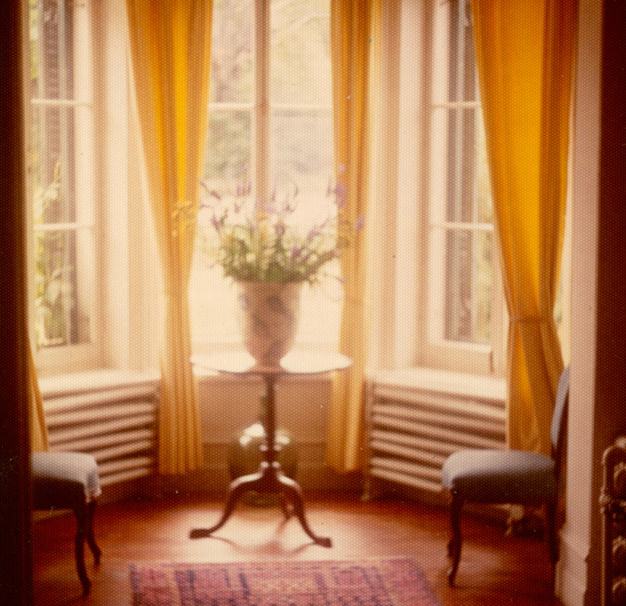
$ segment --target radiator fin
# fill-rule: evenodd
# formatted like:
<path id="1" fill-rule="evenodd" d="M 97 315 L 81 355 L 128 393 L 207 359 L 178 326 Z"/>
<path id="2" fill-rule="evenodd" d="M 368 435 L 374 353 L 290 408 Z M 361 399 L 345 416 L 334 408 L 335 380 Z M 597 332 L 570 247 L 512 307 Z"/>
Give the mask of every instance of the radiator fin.
<path id="1" fill-rule="evenodd" d="M 79 389 L 56 390 L 47 396 L 44 391 L 44 404 L 51 451 L 76 451 L 92 454 L 98 462 L 101 486 L 150 475 L 156 471 L 156 445 L 157 437 L 156 420 L 158 405 L 158 384 L 157 380 L 137 377 L 133 380 L 103 382 L 95 380 L 92 388 L 88 382 Z"/>
<path id="2" fill-rule="evenodd" d="M 367 446 L 368 456 L 367 473 L 370 479 L 378 478 L 431 492 L 439 493 L 441 489 L 441 467 L 448 456 L 458 450 L 466 448 L 482 448 L 501 449 L 505 447 L 505 419 L 504 390 L 492 380 L 487 380 L 484 396 L 477 390 L 475 380 L 468 395 L 464 395 L 462 388 L 447 390 L 445 384 L 436 389 L 436 372 L 430 372 L 427 378 L 428 389 L 421 387 L 419 377 L 411 384 L 394 385 L 393 374 L 386 373 L 383 380 L 377 381 L 375 376 L 368 384 L 367 413 Z M 445 376 L 449 384 L 450 373 Z"/>

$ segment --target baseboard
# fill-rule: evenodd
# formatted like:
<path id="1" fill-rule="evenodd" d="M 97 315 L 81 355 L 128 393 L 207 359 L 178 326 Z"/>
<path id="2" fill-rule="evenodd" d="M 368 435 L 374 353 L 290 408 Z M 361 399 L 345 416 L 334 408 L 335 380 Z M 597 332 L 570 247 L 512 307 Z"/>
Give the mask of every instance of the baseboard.
<path id="1" fill-rule="evenodd" d="M 560 557 L 556 572 L 556 594 L 566 606 L 585 606 L 587 586 L 587 562 L 589 546 L 583 545 L 579 539 L 564 529 L 560 538 Z"/>

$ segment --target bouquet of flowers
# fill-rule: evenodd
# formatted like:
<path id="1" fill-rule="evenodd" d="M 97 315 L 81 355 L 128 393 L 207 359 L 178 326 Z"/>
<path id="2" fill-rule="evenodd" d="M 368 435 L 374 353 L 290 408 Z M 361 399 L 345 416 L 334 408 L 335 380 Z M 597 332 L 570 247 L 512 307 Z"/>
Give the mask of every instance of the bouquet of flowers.
<path id="1" fill-rule="evenodd" d="M 210 188 L 206 182 L 202 182 L 201 211 L 209 212 L 209 218 L 201 234 L 204 251 L 213 263 L 221 266 L 225 276 L 237 281 L 285 283 L 290 282 L 307 282 L 312 285 L 318 282 L 326 265 L 338 257 L 342 249 L 349 245 L 355 232 L 362 225 L 351 226 L 341 213 L 345 200 L 343 187 L 329 185 L 327 191 L 329 202 L 326 206 L 328 212 L 321 220 L 310 223 L 295 220 L 298 216 L 299 190 L 294 184 L 281 194 L 274 192 L 268 202 L 263 204 L 253 198 L 250 184 L 239 184 L 232 192 L 220 193 Z"/>

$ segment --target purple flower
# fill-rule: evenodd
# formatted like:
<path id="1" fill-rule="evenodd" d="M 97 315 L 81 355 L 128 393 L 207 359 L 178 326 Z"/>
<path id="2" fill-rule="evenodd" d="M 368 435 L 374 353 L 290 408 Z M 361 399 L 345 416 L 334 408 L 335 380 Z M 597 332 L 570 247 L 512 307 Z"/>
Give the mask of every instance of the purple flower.
<path id="1" fill-rule="evenodd" d="M 311 241 L 322 233 L 318 227 L 313 227 L 308 233 L 306 238 L 307 242 L 311 242 Z"/>
<path id="2" fill-rule="evenodd" d="M 296 211 L 297 206 L 297 204 L 294 197 L 290 202 L 287 198 L 283 207 L 283 213 L 286 214 L 291 214 Z"/>
<path id="3" fill-rule="evenodd" d="M 216 231 L 220 231 L 223 226 L 224 226 L 226 217 L 224 214 L 219 218 L 214 214 L 211 218 L 211 222 Z"/>
<path id="4" fill-rule="evenodd" d="M 200 181 L 200 186 L 204 191 L 207 197 L 213 198 L 220 202 L 221 202 L 222 198 L 220 194 L 214 190 L 209 189 L 207 183 L 203 181 Z M 212 207 L 213 205 L 209 203 L 205 203 L 203 199 L 200 203 L 202 207 Z"/>
<path id="5" fill-rule="evenodd" d="M 334 188 L 330 190 L 330 193 L 334 194 L 335 198 L 334 202 L 337 208 L 341 208 L 345 205 L 347 197 L 347 189 L 344 183 L 338 182 Z"/>

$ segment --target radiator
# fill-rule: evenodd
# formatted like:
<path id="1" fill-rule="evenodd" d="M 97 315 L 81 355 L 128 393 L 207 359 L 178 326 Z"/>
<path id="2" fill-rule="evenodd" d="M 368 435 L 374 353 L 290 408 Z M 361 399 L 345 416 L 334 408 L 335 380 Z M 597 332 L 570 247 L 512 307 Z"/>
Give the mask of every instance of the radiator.
<path id="1" fill-rule="evenodd" d="M 63 384 L 41 381 L 51 451 L 78 451 L 92 454 L 98 462 L 101 486 L 104 486 L 153 474 L 156 467 L 156 417 L 158 405 L 158 383 L 154 378 L 141 375 L 113 373 L 93 373 L 80 376 L 80 381 L 65 377 Z"/>
<path id="2" fill-rule="evenodd" d="M 441 493 L 441 467 L 448 456 L 456 450 L 467 448 L 505 448 L 505 386 L 503 381 L 449 373 L 413 369 L 409 371 L 396 371 L 377 373 L 368 382 L 366 415 L 367 475 L 367 493 L 371 492 L 373 482 L 377 479 L 408 486 L 433 493 Z"/>

